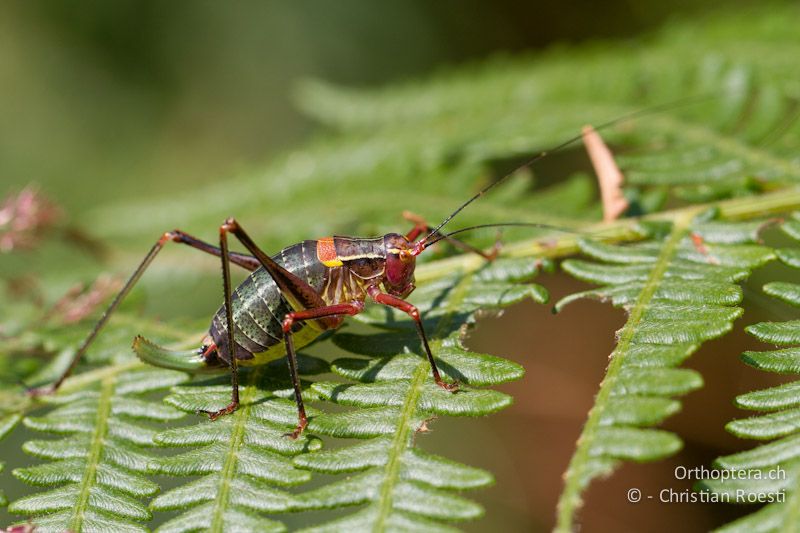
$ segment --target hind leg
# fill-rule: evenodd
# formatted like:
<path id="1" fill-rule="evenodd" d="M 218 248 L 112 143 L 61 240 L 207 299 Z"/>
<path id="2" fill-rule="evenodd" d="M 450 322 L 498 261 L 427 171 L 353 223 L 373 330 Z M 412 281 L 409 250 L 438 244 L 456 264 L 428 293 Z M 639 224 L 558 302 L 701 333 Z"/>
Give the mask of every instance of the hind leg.
<path id="1" fill-rule="evenodd" d="M 67 377 L 71 374 L 86 351 L 122 301 L 138 281 L 166 243 L 171 242 L 182 243 L 214 255 L 221 255 L 220 249 L 193 237 L 179 229 L 164 233 L 161 237 L 152 247 L 90 332 L 76 352 L 67 368 L 56 381 L 47 386 L 28 390 L 28 395 L 37 396 L 55 392 Z M 260 265 L 255 258 L 242 254 L 232 254 L 231 261 L 249 270 L 254 270 Z"/>

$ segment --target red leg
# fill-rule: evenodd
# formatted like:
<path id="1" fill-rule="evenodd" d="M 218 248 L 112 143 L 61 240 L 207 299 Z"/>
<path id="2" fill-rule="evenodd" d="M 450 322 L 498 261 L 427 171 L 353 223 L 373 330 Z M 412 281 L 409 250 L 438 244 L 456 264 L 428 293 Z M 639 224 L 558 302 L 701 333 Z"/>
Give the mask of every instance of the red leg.
<path id="1" fill-rule="evenodd" d="M 192 247 L 218 257 L 222 256 L 222 250 L 210 244 L 200 240 L 180 230 L 176 229 L 166 234 L 172 242 L 176 242 L 186 244 Z M 261 266 L 257 258 L 248 255 L 235 252 L 229 252 L 229 258 L 231 262 L 252 272 Z"/>
<path id="2" fill-rule="evenodd" d="M 150 264 L 166 243 L 171 242 L 177 242 L 186 244 L 194 248 L 219 256 L 222 252 L 218 248 L 197 239 L 179 230 L 175 230 L 164 233 L 161 237 L 153 246 L 95 325 L 78 349 L 66 370 L 51 385 L 29 390 L 28 394 L 32 396 L 54 393 L 67 377 L 71 374 L 83 355 L 99 333 L 115 310 L 137 282 Z M 252 271 L 259 266 L 256 259 L 242 254 L 232 254 L 231 261 Z"/>
<path id="3" fill-rule="evenodd" d="M 295 393 L 295 397 L 298 409 L 298 425 L 292 433 L 286 435 L 293 439 L 297 439 L 308 423 L 302 398 L 301 387 L 297 367 L 296 353 L 293 344 L 291 330 L 294 323 L 309 320 L 340 315 L 355 315 L 361 312 L 364 306 L 363 302 L 356 301 L 288 313 L 283 322 L 283 331 L 288 362 Z"/>
<path id="4" fill-rule="evenodd" d="M 209 416 L 210 420 L 215 420 L 219 417 L 224 415 L 229 414 L 237 409 L 240 402 L 238 376 L 238 362 L 236 356 L 234 333 L 234 323 L 233 319 L 230 272 L 230 254 L 228 244 L 227 234 L 230 229 L 227 222 L 220 226 L 219 231 L 220 246 L 219 247 L 222 267 L 224 299 L 224 304 L 226 315 L 226 320 L 229 356 L 231 371 L 231 386 L 232 388 L 230 404 L 217 411 L 201 411 Z"/>
<path id="5" fill-rule="evenodd" d="M 413 305 L 399 298 L 380 291 L 377 286 L 371 286 L 368 290 L 368 292 L 375 302 L 398 309 L 408 314 L 415 322 L 416 327 L 423 346 L 430 363 L 433 377 L 436 384 L 448 391 L 455 392 L 458 390 L 458 383 L 448 383 L 442 380 L 432 354 L 422 323 L 418 309 Z"/>

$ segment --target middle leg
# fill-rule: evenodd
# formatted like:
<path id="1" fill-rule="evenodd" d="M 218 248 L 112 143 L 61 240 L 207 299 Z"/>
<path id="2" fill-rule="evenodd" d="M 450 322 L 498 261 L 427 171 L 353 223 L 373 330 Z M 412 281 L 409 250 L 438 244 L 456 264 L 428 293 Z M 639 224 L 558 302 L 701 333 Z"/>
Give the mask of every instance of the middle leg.
<path id="1" fill-rule="evenodd" d="M 294 431 L 286 435 L 293 439 L 298 438 L 308 423 L 302 398 L 302 394 L 297 365 L 296 353 L 293 342 L 291 330 L 294 323 L 308 320 L 345 315 L 355 315 L 361 312 L 364 307 L 363 302 L 355 301 L 288 313 L 282 324 L 285 346 L 289 368 L 293 384 L 298 412 L 298 424 Z"/>

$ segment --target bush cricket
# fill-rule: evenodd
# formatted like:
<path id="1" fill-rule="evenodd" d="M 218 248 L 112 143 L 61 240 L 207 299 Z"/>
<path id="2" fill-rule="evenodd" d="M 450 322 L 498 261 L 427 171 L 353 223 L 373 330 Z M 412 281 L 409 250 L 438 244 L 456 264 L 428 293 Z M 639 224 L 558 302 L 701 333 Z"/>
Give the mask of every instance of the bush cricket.
<path id="1" fill-rule="evenodd" d="M 417 308 L 405 300 L 415 287 L 414 273 L 416 257 L 437 242 L 445 240 L 464 250 L 481 255 L 491 262 L 498 250 L 487 253 L 455 238 L 456 234 L 489 227 L 528 226 L 572 233 L 580 232 L 546 224 L 518 222 L 477 225 L 447 233 L 441 230 L 466 207 L 517 172 L 552 153 L 563 149 L 582 139 L 580 134 L 536 155 L 471 196 L 434 228 L 420 218 L 410 217 L 415 225 L 407 234 L 391 233 L 372 238 L 333 236 L 293 244 L 271 257 L 260 249 L 235 218 L 228 218 L 219 228 L 219 247 L 202 241 L 180 230 L 165 232 L 152 247 L 77 350 L 69 366 L 55 382 L 48 386 L 28 391 L 32 396 L 54 392 L 70 374 L 102 328 L 167 242 L 180 243 L 221 258 L 223 280 L 224 302 L 215 314 L 200 348 L 188 351 L 173 351 L 162 348 L 140 336 L 134 338 L 133 349 L 142 360 L 153 365 L 195 373 L 230 368 L 232 390 L 230 404 L 217 411 L 205 412 L 212 420 L 234 411 L 239 406 L 238 367 L 264 364 L 286 355 L 298 412 L 298 425 L 288 436 L 297 439 L 308 423 L 298 374 L 296 350 L 312 341 L 325 331 L 339 328 L 346 316 L 361 313 L 367 300 L 405 312 L 414 321 L 420 342 L 429 362 L 434 382 L 445 390 L 457 392 L 459 383 L 449 383 L 441 378 Z M 230 263 L 250 271 L 249 276 L 235 288 L 231 288 Z M 661 106 L 631 113 L 600 125 L 595 130 L 605 129 L 622 121 L 665 107 Z M 231 252 L 228 245 L 228 234 L 233 234 L 251 255 Z"/>

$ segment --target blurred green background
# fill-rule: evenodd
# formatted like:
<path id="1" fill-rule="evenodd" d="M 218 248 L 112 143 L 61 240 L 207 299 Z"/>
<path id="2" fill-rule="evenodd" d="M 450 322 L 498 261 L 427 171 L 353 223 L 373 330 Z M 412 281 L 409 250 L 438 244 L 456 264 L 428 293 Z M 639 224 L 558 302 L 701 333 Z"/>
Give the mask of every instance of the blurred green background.
<path id="1" fill-rule="evenodd" d="M 529 53 L 543 47 L 602 38 L 634 36 L 686 11 L 711 9 L 712 3 L 569 0 L 565 2 L 398 1 L 286 2 L 239 1 L 224 7 L 213 1 L 92 1 L 82 2 L 42 1 L 5 1 L 0 6 L 0 182 L 4 191 L 36 182 L 74 214 L 103 201 L 179 194 L 200 184 L 228 179 L 236 172 L 254 166 L 315 131 L 291 103 L 297 81 L 310 77 L 355 86 L 374 86 L 404 80 L 495 54 Z"/>
<path id="2" fill-rule="evenodd" d="M 456 1 L 237 2 L 223 5 L 210 1 L 84 1 L 0 2 L 0 193 L 4 195 L 33 183 L 63 207 L 71 221 L 80 224 L 85 213 L 126 201 L 190 196 L 193 189 L 211 183 L 224 184 L 320 132 L 293 105 L 297 83 L 310 77 L 357 87 L 374 87 L 413 79 L 495 55 L 535 54 L 543 49 L 599 39 L 627 39 L 647 34 L 670 20 L 712 15 L 723 2 L 581 1 L 544 3 Z M 564 467 L 611 351 L 614 331 L 622 324 L 623 314 L 585 302 L 554 323 L 545 307 L 522 306 L 500 320 L 485 321 L 472 341 L 475 349 L 522 358 L 531 345 L 560 359 L 557 367 L 524 360 L 530 378 L 506 388 L 517 398 L 518 405 L 480 425 L 458 420 L 445 420 L 429 440 L 431 450 L 450 445 L 447 434 L 460 431 L 473 445 L 447 455 L 495 471 L 499 486 L 476 495 L 491 518 L 467 527 L 474 529 L 546 530 L 550 527 Z M 722 428 L 734 416 L 728 404 L 735 393 L 731 381 L 700 367 L 716 394 L 713 400 L 704 391 L 688 399 L 683 414 L 666 424 L 688 439 L 686 452 L 665 465 L 627 466 L 608 484 L 597 483 L 587 495 L 589 506 L 584 512 L 585 531 L 622 530 L 639 525 L 639 530 L 668 531 L 679 518 L 700 532 L 742 511 L 696 506 L 632 508 L 622 502 L 625 488 L 663 476 L 660 486 L 669 486 L 670 468 L 676 464 L 704 464 L 736 443 Z M 214 261 L 207 261 L 208 296 L 188 302 L 185 287 L 156 304 L 160 316 L 207 317 L 219 299 Z M 556 413 L 547 407 L 542 386 L 557 387 L 571 399 Z M 711 345 L 716 353 L 738 354 L 747 342 L 741 334 Z M 560 275 L 543 281 L 557 298 L 580 285 Z M 511 339 L 502 324 L 507 320 L 532 324 L 525 336 Z M 347 226 L 347 213 L 337 212 L 323 222 L 330 234 Z M 180 279 L 184 255 L 162 263 Z M 571 320 L 589 325 L 580 340 L 571 334 Z M 20 431 L 3 449 L 17 449 L 27 435 Z M 5 276 L 20 267 L 1 257 Z M 413 189 L 397 211 L 414 207 Z M 12 497 L 25 488 L 18 484 L 5 491 Z M 127 218 L 117 224 L 135 226 L 138 220 Z M 517 430 L 513 443 L 500 436 Z M 62 294 L 68 280 L 51 290 Z M 757 374 L 746 376 L 755 389 Z M 157 287 L 168 287 L 171 280 L 166 277 Z M 715 361 L 696 357 L 711 368 Z M 141 243 L 156 236 L 138 235 Z M 92 265 L 89 258 L 71 258 Z"/>

